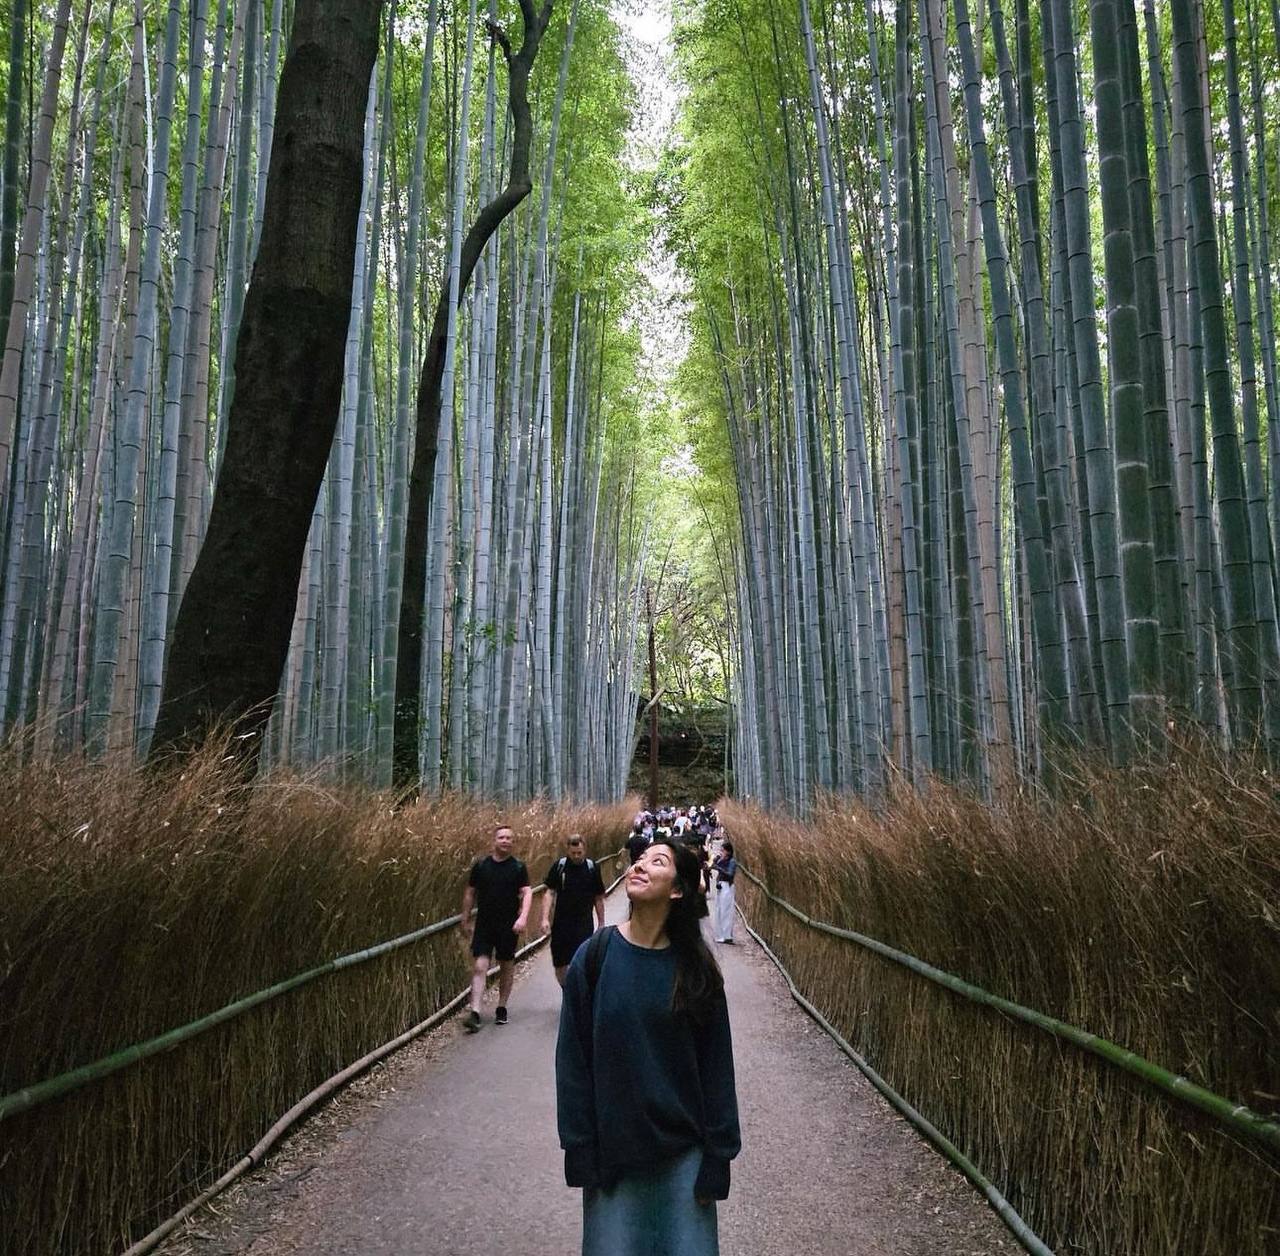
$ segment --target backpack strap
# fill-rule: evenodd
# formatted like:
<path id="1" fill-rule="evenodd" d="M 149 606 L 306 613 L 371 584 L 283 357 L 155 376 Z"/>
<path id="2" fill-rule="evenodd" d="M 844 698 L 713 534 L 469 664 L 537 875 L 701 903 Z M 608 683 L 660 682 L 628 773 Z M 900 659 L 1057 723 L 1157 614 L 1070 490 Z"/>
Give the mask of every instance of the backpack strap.
<path id="1" fill-rule="evenodd" d="M 584 961 L 588 992 L 593 1002 L 595 991 L 608 947 L 616 931 L 616 926 L 607 926 L 594 932 L 588 942 Z"/>

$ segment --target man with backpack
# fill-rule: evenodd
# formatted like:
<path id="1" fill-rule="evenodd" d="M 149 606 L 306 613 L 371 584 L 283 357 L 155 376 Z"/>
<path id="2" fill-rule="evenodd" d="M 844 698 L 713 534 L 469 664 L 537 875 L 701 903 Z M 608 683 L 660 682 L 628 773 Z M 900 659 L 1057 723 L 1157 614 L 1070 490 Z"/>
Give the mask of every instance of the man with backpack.
<path id="1" fill-rule="evenodd" d="M 644 826 L 637 820 L 626 844 L 630 863 L 634 864 L 652 840 L 652 825 Z"/>
<path id="2" fill-rule="evenodd" d="M 581 835 L 573 834 L 566 841 L 566 854 L 554 863 L 545 877 L 546 893 L 544 900 L 542 931 L 551 935 L 552 962 L 557 980 L 563 987 L 565 974 L 576 950 L 605 920 L 605 891 L 599 866 L 586 856 L 584 843 Z"/>

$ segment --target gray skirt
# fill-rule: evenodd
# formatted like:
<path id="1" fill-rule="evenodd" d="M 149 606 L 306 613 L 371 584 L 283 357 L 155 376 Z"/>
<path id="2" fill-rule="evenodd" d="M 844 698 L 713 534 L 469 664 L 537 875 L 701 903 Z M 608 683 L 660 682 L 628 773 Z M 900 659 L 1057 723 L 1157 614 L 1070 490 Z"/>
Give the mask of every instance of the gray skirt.
<path id="1" fill-rule="evenodd" d="M 693 1189 L 701 1163 L 702 1149 L 696 1147 L 671 1160 L 663 1162 L 644 1174 L 624 1177 L 610 1190 L 584 1190 L 582 1256 L 719 1256 L 716 1203 L 701 1205 L 694 1198 Z"/>

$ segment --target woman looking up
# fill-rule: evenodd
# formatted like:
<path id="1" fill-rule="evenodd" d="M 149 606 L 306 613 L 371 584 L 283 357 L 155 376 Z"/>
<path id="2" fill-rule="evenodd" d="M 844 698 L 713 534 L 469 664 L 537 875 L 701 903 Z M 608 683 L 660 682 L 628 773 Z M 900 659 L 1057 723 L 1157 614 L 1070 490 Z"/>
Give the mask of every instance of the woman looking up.
<path id="1" fill-rule="evenodd" d="M 666 840 L 655 840 L 632 866 L 625 882 L 631 915 L 622 925 L 601 930 L 577 951 L 566 976 L 556 1056 L 558 1123 L 568 1185 L 583 1188 L 583 1256 L 717 1256 L 718 1246 L 715 1201 L 728 1198 L 730 1161 L 741 1149 L 729 1022 L 721 972 L 702 938 L 700 920 L 708 914 L 696 852 Z"/>

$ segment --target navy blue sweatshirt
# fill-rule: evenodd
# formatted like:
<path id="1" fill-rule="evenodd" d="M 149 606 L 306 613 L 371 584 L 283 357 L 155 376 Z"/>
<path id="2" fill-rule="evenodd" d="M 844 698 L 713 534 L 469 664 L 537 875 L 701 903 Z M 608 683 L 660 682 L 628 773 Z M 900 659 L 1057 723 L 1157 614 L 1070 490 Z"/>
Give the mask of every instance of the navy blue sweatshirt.
<path id="1" fill-rule="evenodd" d="M 701 1198 L 727 1199 L 730 1160 L 741 1149 L 727 1003 L 722 992 L 699 1023 L 670 1011 L 676 968 L 675 951 L 636 946 L 616 931 L 604 955 L 593 1002 L 585 967 L 586 946 L 578 950 L 566 974 L 556 1055 L 558 1125 L 568 1186 L 609 1188 L 620 1178 L 700 1146 L 704 1154 L 694 1193 Z"/>

